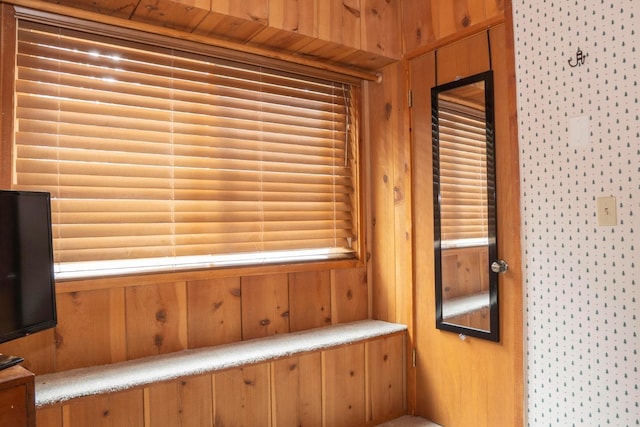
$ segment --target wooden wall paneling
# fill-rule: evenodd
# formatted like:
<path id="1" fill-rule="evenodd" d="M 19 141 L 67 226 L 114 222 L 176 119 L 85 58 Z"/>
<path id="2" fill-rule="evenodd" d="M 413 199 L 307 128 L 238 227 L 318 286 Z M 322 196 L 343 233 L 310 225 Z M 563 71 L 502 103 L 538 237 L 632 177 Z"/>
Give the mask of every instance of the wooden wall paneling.
<path id="1" fill-rule="evenodd" d="M 334 42 L 340 45 L 357 49 L 361 48 L 361 0 L 323 0 L 319 2 L 318 13 L 318 37 L 323 40 Z"/>
<path id="2" fill-rule="evenodd" d="M 269 21 L 269 15 L 270 11 L 269 0 L 245 0 L 241 1 L 233 0 L 211 0 L 211 10 L 228 15 L 240 18 L 249 21 L 258 22 L 266 26 Z M 206 0 L 207 4 L 210 0 Z"/>
<path id="3" fill-rule="evenodd" d="M 382 71 L 382 84 L 368 83 L 366 87 L 369 109 L 367 118 L 369 131 L 370 145 L 371 179 L 370 187 L 372 219 L 371 252 L 373 317 L 380 320 L 396 321 L 410 325 L 412 293 L 411 203 L 411 181 L 410 144 L 405 134 L 408 124 L 405 120 L 408 97 L 404 64 L 399 63 L 385 67 Z"/>
<path id="4" fill-rule="evenodd" d="M 88 426 L 99 427 L 144 426 L 144 410 L 143 389 L 137 389 L 110 394 L 82 398 L 69 403 L 66 407 L 66 421 L 64 427 L 84 427 Z"/>
<path id="5" fill-rule="evenodd" d="M 402 54 L 402 50 L 400 24 L 400 0 L 361 0 L 362 17 L 361 24 L 361 48 L 368 52 L 373 52 L 391 58 L 399 59 Z"/>
<path id="6" fill-rule="evenodd" d="M 501 101 L 495 103 L 496 129 L 496 164 L 501 165 L 497 171 L 496 177 L 500 187 L 500 196 L 497 201 L 499 212 L 506 213 L 498 216 L 498 244 L 501 258 L 508 259 L 510 272 L 508 276 L 501 275 L 499 281 L 500 326 L 502 339 L 501 356 L 504 371 L 494 373 L 497 387 L 507 390 L 509 398 L 505 403 L 511 411 L 495 411 L 489 421 L 490 425 L 505 424 L 523 426 L 524 422 L 525 382 L 523 341 L 524 337 L 524 302 L 522 269 L 521 238 L 520 181 L 516 84 L 512 20 L 507 19 L 505 24 L 494 27 L 490 31 L 491 46 L 493 57 L 495 99 Z M 505 1 L 506 15 L 511 16 L 511 2 Z"/>
<path id="7" fill-rule="evenodd" d="M 197 348 L 239 341 L 242 339 L 241 320 L 241 304 L 240 277 L 225 278 L 193 281 L 187 282 L 188 339 L 188 348 Z"/>
<path id="8" fill-rule="evenodd" d="M 55 372 L 55 338 L 54 329 L 43 331 L 18 339 L 0 344 L 0 353 L 4 354 L 21 356 L 25 359 L 22 366 L 36 375 Z"/>
<path id="9" fill-rule="evenodd" d="M 268 336 L 276 334 L 289 332 L 288 274 L 284 273 L 262 276 L 254 276 L 242 277 L 241 282 L 242 314 L 242 336 L 243 340 Z"/>
<path id="10" fill-rule="evenodd" d="M 460 78 L 470 76 L 490 69 L 488 42 L 488 37 L 486 32 L 481 32 L 468 38 L 441 48 L 437 52 L 437 71 L 438 85 L 456 80 Z"/>
<path id="11" fill-rule="evenodd" d="M 412 52 L 419 48 L 435 41 L 438 30 L 437 25 L 437 21 L 434 19 L 432 1 L 428 0 L 401 0 L 401 11 L 402 21 L 401 30 L 403 38 L 404 53 Z"/>
<path id="12" fill-rule="evenodd" d="M 209 14 L 210 8 L 210 0 L 182 0 L 178 1 L 168 0 L 139 0 L 130 19 L 140 22 L 157 25 L 161 25 L 168 28 L 183 31 L 190 32 Z"/>
<path id="13" fill-rule="evenodd" d="M 117 362 L 126 360 L 126 339 L 124 290 L 120 288 L 108 289 L 57 294 L 58 325 L 55 329 L 55 359 L 56 371 Z"/>
<path id="14" fill-rule="evenodd" d="M 431 353 L 434 349 L 429 340 L 435 335 L 435 309 L 433 203 L 431 108 L 430 90 L 435 84 L 435 54 L 432 52 L 410 60 L 410 79 L 413 96 L 411 116 L 413 159 L 414 251 L 415 303 L 416 322 L 415 327 L 416 366 L 415 370 L 416 378 L 414 391 L 409 383 L 408 390 L 409 394 L 414 393 L 416 400 L 416 413 L 424 415 L 433 413 L 433 406 L 438 403 L 431 395 L 434 389 L 430 385 L 436 377 L 433 370 Z"/>
<path id="15" fill-rule="evenodd" d="M 360 320 L 364 320 L 369 318 L 369 287 L 366 268 L 343 269 L 331 270 L 331 297 L 332 301 L 331 306 L 332 311 L 331 318 L 333 324 L 350 322 Z"/>
<path id="16" fill-rule="evenodd" d="M 272 397 L 272 410 L 274 418 L 274 426 L 278 427 L 295 426 L 322 426 L 322 392 L 321 352 L 316 352 L 304 355 L 278 360 L 272 363 L 272 382 L 273 386 Z"/>
<path id="17" fill-rule="evenodd" d="M 364 343 L 350 345 L 329 350 L 322 353 L 323 365 L 323 385 L 322 389 L 323 397 L 324 422 L 326 426 L 337 427 L 348 427 L 364 425 L 366 421 L 365 404 L 365 364 Z"/>
<path id="18" fill-rule="evenodd" d="M 124 19 L 128 19 L 133 13 L 139 1 L 123 0 L 93 0 L 90 2 L 79 0 L 56 0 L 56 3 L 61 5 L 107 15 Z"/>
<path id="19" fill-rule="evenodd" d="M 318 38 L 318 3 L 324 0 L 269 0 L 269 10 L 268 14 L 269 22 L 269 27 L 272 27 L 315 38 Z"/>
<path id="20" fill-rule="evenodd" d="M 48 406 L 50 407 L 40 408 L 36 410 L 36 427 L 62 427 L 63 425 L 62 406 Z"/>
<path id="21" fill-rule="evenodd" d="M 290 331 L 293 332 L 330 325 L 331 323 L 331 271 L 313 271 L 311 272 L 289 273 L 289 313 Z"/>
<path id="22" fill-rule="evenodd" d="M 370 341 L 366 343 L 366 349 L 368 388 L 368 400 L 367 421 L 377 423 L 402 416 L 405 412 L 406 406 L 405 361 L 405 335 L 396 335 L 394 336 Z"/>
<path id="23" fill-rule="evenodd" d="M 12 163 L 13 159 L 12 150 L 14 130 L 14 117 L 13 113 L 14 103 L 15 67 L 2 66 L 0 69 L 0 187 L 5 188 L 10 188 L 12 183 Z M 9 58 L 15 58 L 16 42 L 16 22 L 12 6 L 3 2 L 0 6 L 0 57 L 3 63 Z"/>
<path id="24" fill-rule="evenodd" d="M 126 320 L 127 358 L 131 359 L 187 349 L 187 307 L 186 286 L 185 282 L 171 282 L 147 286 L 128 287 L 125 291 L 126 305 Z"/>
<path id="25" fill-rule="evenodd" d="M 170 382 L 154 384 L 144 390 L 145 405 L 149 407 L 145 409 L 146 426 L 161 427 L 190 426 L 213 426 L 213 402 L 212 375 L 202 375 L 194 377 L 184 378 Z"/>
<path id="26" fill-rule="evenodd" d="M 272 425 L 270 394 L 270 374 L 269 363 L 264 363 L 253 366 L 221 372 L 213 375 L 214 393 L 214 426 L 261 426 L 268 427 Z"/>

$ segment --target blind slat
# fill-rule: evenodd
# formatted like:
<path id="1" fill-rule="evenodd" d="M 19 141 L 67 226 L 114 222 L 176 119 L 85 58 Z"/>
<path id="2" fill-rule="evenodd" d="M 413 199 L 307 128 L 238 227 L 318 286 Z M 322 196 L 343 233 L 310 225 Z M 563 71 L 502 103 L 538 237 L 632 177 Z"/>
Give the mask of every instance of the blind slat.
<path id="1" fill-rule="evenodd" d="M 156 258 L 172 258 L 224 254 L 321 249 L 343 256 L 354 255 L 357 225 L 357 119 L 357 88 L 340 83 L 175 50 L 168 46 L 156 47 L 53 26 L 42 23 L 19 20 L 16 66 L 16 124 L 14 168 L 17 188 L 51 191 L 53 199 L 55 261 L 63 264 Z"/>

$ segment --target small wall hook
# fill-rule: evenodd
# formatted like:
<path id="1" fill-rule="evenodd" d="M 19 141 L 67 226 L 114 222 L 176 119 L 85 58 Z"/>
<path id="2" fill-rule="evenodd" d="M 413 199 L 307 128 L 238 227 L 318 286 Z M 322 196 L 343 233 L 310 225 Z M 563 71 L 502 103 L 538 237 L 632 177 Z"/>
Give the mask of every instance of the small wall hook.
<path id="1" fill-rule="evenodd" d="M 575 62 L 576 63 L 572 63 L 573 58 L 569 59 L 568 62 L 571 67 L 575 67 L 583 65 L 585 62 L 586 58 L 588 55 L 583 53 L 579 47 L 576 53 Z"/>

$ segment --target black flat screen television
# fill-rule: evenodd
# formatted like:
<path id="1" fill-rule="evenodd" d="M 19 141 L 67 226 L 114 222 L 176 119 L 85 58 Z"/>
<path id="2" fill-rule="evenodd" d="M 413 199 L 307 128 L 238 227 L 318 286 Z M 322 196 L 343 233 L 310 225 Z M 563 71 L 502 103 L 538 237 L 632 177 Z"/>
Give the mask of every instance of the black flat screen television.
<path id="1" fill-rule="evenodd" d="M 57 321 L 55 297 L 51 219 L 51 203 L 49 193 L 41 192 L 0 190 L 0 343 L 15 339 L 56 326 Z M 0 357 L 0 368 L 20 362 L 20 357 Z"/>

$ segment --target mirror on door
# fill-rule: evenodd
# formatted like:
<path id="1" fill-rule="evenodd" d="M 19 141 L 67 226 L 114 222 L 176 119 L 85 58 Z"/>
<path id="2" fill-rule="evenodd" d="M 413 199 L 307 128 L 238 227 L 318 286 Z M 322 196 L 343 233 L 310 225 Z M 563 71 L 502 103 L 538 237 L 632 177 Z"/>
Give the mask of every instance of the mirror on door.
<path id="1" fill-rule="evenodd" d="M 493 75 L 491 70 L 483 73 L 464 78 L 432 88 L 432 128 L 433 162 L 436 298 L 436 327 L 440 329 L 499 342 L 498 274 L 507 270 L 506 263 L 498 259 L 496 239 L 496 212 L 493 89 Z"/>

